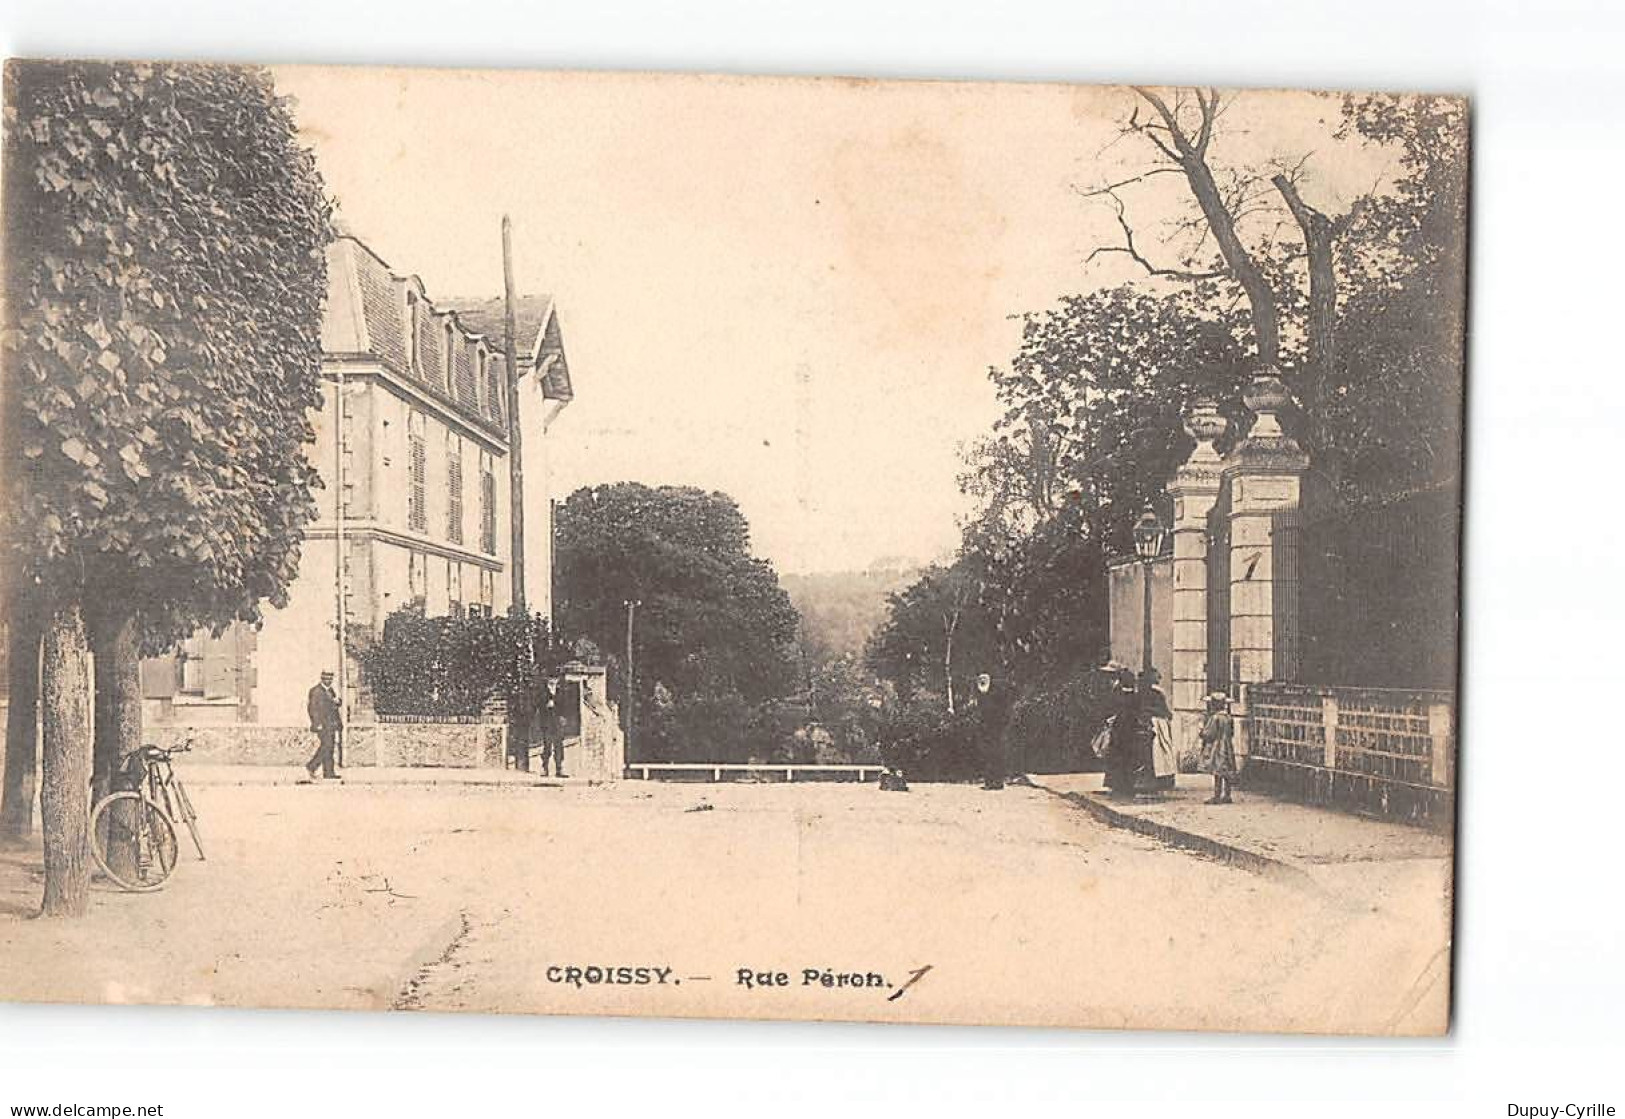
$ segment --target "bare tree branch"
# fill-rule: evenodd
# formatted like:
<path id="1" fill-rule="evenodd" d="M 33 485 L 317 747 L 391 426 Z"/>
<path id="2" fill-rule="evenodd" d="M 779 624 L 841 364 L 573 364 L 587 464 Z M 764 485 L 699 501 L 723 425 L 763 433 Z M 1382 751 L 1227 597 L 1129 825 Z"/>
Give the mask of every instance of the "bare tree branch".
<path id="1" fill-rule="evenodd" d="M 1092 198 L 1104 195 L 1114 195 L 1119 188 L 1140 183 L 1156 175 L 1180 173 L 1180 168 L 1173 166 L 1163 166 L 1150 169 L 1140 174 L 1090 190 L 1084 190 L 1074 187 L 1075 192 L 1084 198 Z"/>
<path id="2" fill-rule="evenodd" d="M 1213 124 L 1221 104 L 1218 90 L 1197 91 L 1196 99 L 1200 115 L 1199 131 L 1194 139 L 1182 128 L 1176 110 L 1160 95 L 1150 88 L 1137 86 L 1132 89 L 1156 111 L 1172 143 L 1172 149 L 1149 130 L 1149 126 L 1141 126 L 1141 132 L 1182 169 L 1228 269 L 1242 287 L 1248 298 L 1259 360 L 1262 365 L 1275 365 L 1279 356 L 1279 314 L 1269 282 L 1240 239 L 1235 218 L 1205 157 L 1213 132 Z"/>
<path id="3" fill-rule="evenodd" d="M 1093 261 L 1097 256 L 1108 253 L 1120 253 L 1128 256 L 1142 267 L 1149 275 L 1191 281 L 1215 278 L 1226 275 L 1225 271 L 1208 271 L 1200 272 L 1157 266 L 1141 254 L 1136 246 L 1133 229 L 1126 217 L 1126 209 L 1121 199 L 1116 194 L 1109 194 L 1114 204 L 1118 222 L 1123 232 L 1125 244 L 1118 246 L 1101 246 L 1094 249 L 1086 259 L 1085 264 Z"/>

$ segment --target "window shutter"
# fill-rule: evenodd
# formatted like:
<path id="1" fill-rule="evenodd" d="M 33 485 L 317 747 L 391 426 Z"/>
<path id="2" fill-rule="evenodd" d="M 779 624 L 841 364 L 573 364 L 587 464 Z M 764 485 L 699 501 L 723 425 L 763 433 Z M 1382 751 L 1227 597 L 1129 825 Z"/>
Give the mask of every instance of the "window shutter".
<path id="1" fill-rule="evenodd" d="M 424 436 L 420 429 L 409 433 L 409 506 L 408 525 L 411 530 L 421 532 L 427 531 L 426 502 L 426 448 Z"/>
<path id="2" fill-rule="evenodd" d="M 495 476 L 487 464 L 481 475 L 481 547 L 486 554 L 495 555 L 496 549 Z"/>
<path id="3" fill-rule="evenodd" d="M 207 643 L 203 662 L 203 692 L 207 698 L 225 698 L 236 694 L 236 675 L 235 652 L 230 641 L 210 639 Z"/>
<path id="4" fill-rule="evenodd" d="M 142 697 L 149 699 L 170 699 L 176 694 L 178 686 L 178 668 L 176 655 L 171 653 L 158 657 L 146 659 L 140 662 L 139 669 Z"/>
<path id="5" fill-rule="evenodd" d="M 462 544 L 464 539 L 463 526 L 463 481 L 461 440 L 454 434 L 449 434 L 448 446 L 448 539 L 453 543 Z"/>

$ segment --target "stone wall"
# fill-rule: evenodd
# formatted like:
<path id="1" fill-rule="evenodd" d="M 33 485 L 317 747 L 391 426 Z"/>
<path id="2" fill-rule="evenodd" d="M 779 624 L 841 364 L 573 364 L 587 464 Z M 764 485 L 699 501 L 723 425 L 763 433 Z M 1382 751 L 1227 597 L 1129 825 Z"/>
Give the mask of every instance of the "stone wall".
<path id="1" fill-rule="evenodd" d="M 579 708 L 566 716 L 565 725 L 579 728 L 577 733 L 564 739 L 563 768 L 567 775 L 594 781 L 618 781 L 625 775 L 625 742 L 618 706 L 607 699 L 607 678 L 603 667 L 572 664 L 564 667 L 563 678 L 578 698 Z"/>
<path id="2" fill-rule="evenodd" d="M 360 724 L 347 728 L 344 743 L 344 765 L 351 767 L 503 768 L 508 730 L 503 722 L 423 722 Z M 190 740 L 193 746 L 187 760 L 203 764 L 286 766 L 304 765 L 316 749 L 316 736 L 306 727 L 239 726 L 150 727 L 146 740 L 167 748 Z"/>
<path id="3" fill-rule="evenodd" d="M 375 765 L 394 767 L 499 768 L 504 767 L 507 744 L 507 728 L 504 722 L 481 721 L 452 723 L 434 722 L 383 722 L 351 732 L 374 737 L 371 746 Z"/>
<path id="4" fill-rule="evenodd" d="M 143 736 L 146 741 L 163 748 L 173 748 L 191 740 L 191 752 L 186 756 L 189 763 L 285 766 L 303 765 L 316 749 L 316 736 L 306 727 L 238 725 L 212 726 L 147 726 Z"/>
<path id="5" fill-rule="evenodd" d="M 1137 560 L 1124 560 L 1108 567 L 1109 594 L 1110 652 L 1112 659 L 1137 673 L 1142 669 L 1144 638 L 1144 591 L 1145 565 Z M 1167 691 L 1173 675 L 1173 557 L 1165 556 L 1151 563 L 1152 664 L 1161 676 L 1163 689 Z"/>

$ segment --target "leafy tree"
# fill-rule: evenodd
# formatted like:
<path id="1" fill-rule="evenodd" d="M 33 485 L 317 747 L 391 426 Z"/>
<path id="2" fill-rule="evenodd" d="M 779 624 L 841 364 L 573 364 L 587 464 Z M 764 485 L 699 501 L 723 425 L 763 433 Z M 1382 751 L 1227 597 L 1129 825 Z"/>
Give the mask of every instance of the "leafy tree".
<path id="1" fill-rule="evenodd" d="M 17 456 L 6 471 L 4 561 L 22 572 L 17 593 L 41 598 L 45 633 L 45 695 L 77 695 L 51 685 L 89 633 L 97 658 L 103 727 L 139 735 L 138 651 L 162 647 L 197 627 L 258 620 L 262 601 L 284 605 L 319 481 L 302 448 L 314 437 L 307 414 L 321 405 L 319 331 L 331 213 L 311 153 L 299 145 L 292 116 L 264 70 L 226 66 L 68 62 L 9 63 L 5 161 L 9 450 Z M 47 861 L 73 880 L 47 875 L 46 912 L 73 912 L 83 908 L 82 859 L 56 860 L 54 843 L 83 844 L 85 789 L 68 783 L 47 829 Z M 44 749 L 46 788 L 54 767 L 77 766 L 81 743 L 52 738 L 48 729 Z M 104 739 L 99 758 L 103 771 L 139 738 Z"/>
<path id="2" fill-rule="evenodd" d="M 1305 159 L 1231 168 L 1222 163 L 1225 100 L 1215 90 L 1137 91 L 1120 131 L 1146 144 L 1147 165 L 1087 193 L 1113 205 L 1123 240 L 1095 252 L 1125 254 L 1146 272 L 1144 281 L 1072 296 L 1025 316 L 1022 343 L 1008 366 L 989 370 L 1003 411 L 989 436 L 972 448 L 960 486 L 979 503 L 951 569 L 937 569 L 891 600 L 890 616 L 869 646 L 869 664 L 907 697 L 923 687 L 943 693 L 941 664 L 972 646 L 973 658 L 1010 672 L 1020 693 L 1012 732 L 1029 754 L 1043 752 L 1039 726 L 1071 739 L 1099 718 L 1098 683 L 1078 674 L 1107 648 L 1106 558 L 1130 551 L 1132 525 L 1147 501 L 1161 504 L 1163 485 L 1191 448 L 1181 424 L 1183 410 L 1198 396 L 1214 398 L 1232 419 L 1232 439 L 1249 424 L 1239 392 L 1260 364 L 1280 365 L 1303 410 L 1284 419 L 1351 499 L 1453 481 L 1458 471 L 1466 129 L 1460 100 L 1372 95 L 1343 100 L 1343 142 L 1385 145 L 1397 154 L 1400 172 L 1393 183 L 1338 215 L 1325 214 L 1303 197 Z M 1177 176 L 1189 187 L 1193 208 L 1160 248 L 1137 238 L 1127 198 L 1142 183 L 1159 175 Z M 951 658 L 945 619 L 960 616 Z"/>
<path id="3" fill-rule="evenodd" d="M 865 673 L 861 657 L 851 653 L 842 653 L 815 664 L 809 674 L 807 696 L 808 734 L 820 728 L 830 739 L 830 758 L 816 758 L 846 764 L 875 759 L 876 754 L 872 709 L 883 700 L 885 693 L 871 675 Z"/>
<path id="4" fill-rule="evenodd" d="M 997 531 L 1018 537 L 1081 504 L 1084 529 L 1106 548 L 1127 549 L 1132 523 L 1190 449 L 1181 425 L 1182 412 L 1194 395 L 1208 395 L 1225 402 L 1237 419 L 1243 414 L 1235 399 L 1251 370 L 1240 340 L 1245 320 L 1235 311 L 1217 315 L 1207 309 L 1204 288 L 1146 291 L 1127 285 L 1063 298 L 1055 308 L 1025 315 L 1021 345 L 1008 367 L 988 370 L 1003 411 L 989 437 L 974 448 L 961 484 L 982 505 L 982 533 Z"/>
<path id="5" fill-rule="evenodd" d="M 1458 98 L 1375 95 L 1348 96 L 1343 102 L 1343 134 L 1396 150 L 1400 170 L 1390 192 L 1366 199 L 1358 210 L 1358 222 L 1340 244 L 1337 266 L 1341 279 L 1336 356 L 1320 406 L 1327 437 L 1351 496 L 1378 495 L 1455 481 L 1461 461 L 1462 383 L 1465 332 L 1467 145 L 1466 104 Z"/>
<path id="6" fill-rule="evenodd" d="M 688 487 L 650 487 L 634 482 L 579 489 L 560 505 L 555 523 L 555 620 L 561 632 L 583 635 L 609 654 L 612 688 L 624 690 L 627 601 L 637 601 L 634 643 L 637 710 L 656 716 L 651 700 L 657 687 L 669 690 L 675 708 L 706 698 L 702 721 L 734 727 L 738 722 L 728 696 L 749 707 L 794 689 L 797 616 L 770 563 L 750 555 L 749 525 L 731 497 Z"/>
<path id="7" fill-rule="evenodd" d="M 1346 144 L 1384 145 L 1398 156 L 1400 171 L 1394 182 L 1355 201 L 1344 213 L 1328 215 L 1303 196 L 1311 156 L 1278 156 L 1259 166 L 1226 166 L 1219 157 L 1229 99 L 1212 89 L 1139 90 L 1120 131 L 1144 142 L 1149 161 L 1133 175 L 1087 193 L 1110 200 L 1122 230 L 1122 242 L 1095 251 L 1125 254 L 1142 267 L 1151 284 L 1183 286 L 1196 295 L 1200 319 L 1219 319 L 1232 303 L 1246 307 L 1245 326 L 1235 335 L 1249 366 L 1279 366 L 1301 409 L 1293 425 L 1322 470 L 1355 499 L 1454 480 L 1459 470 L 1460 376 L 1463 347 L 1462 294 L 1465 275 L 1466 103 L 1454 98 L 1365 95 L 1344 98 L 1339 139 Z M 1163 173 L 1181 176 L 1189 188 L 1196 211 L 1175 225 L 1177 264 L 1155 263 L 1136 237 L 1125 195 L 1138 184 Z M 1296 226 L 1297 239 L 1279 231 Z"/>
<path id="8" fill-rule="evenodd" d="M 993 618 L 985 607 L 974 563 L 963 559 L 951 566 L 932 565 L 912 584 L 888 596 L 889 616 L 871 639 L 866 651 L 866 663 L 878 677 L 889 682 L 905 700 L 924 692 L 940 700 L 946 713 L 954 714 L 957 696 L 965 695 L 970 681 L 997 661 Z"/>

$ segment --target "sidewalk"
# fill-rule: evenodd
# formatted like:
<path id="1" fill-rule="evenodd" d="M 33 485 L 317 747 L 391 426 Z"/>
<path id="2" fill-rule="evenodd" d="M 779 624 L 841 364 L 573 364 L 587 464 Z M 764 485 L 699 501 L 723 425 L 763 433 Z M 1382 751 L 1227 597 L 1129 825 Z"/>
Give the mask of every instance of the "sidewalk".
<path id="1" fill-rule="evenodd" d="M 1324 885 L 1330 876 L 1326 869 L 1358 863 L 1389 863 L 1413 860 L 1449 860 L 1453 849 L 1450 834 L 1287 801 L 1262 792 L 1240 790 L 1231 805 L 1205 805 L 1212 791 L 1212 778 L 1201 774 L 1180 774 L 1174 790 L 1130 800 L 1111 799 L 1103 790 L 1103 774 L 1081 774 L 1031 775 L 1033 784 L 1071 802 L 1113 827 L 1120 827 L 1232 863 L 1252 871 L 1305 885 Z"/>
<path id="2" fill-rule="evenodd" d="M 358 766 L 341 768 L 342 782 L 320 782 L 321 785 L 356 786 L 483 786 L 550 787 L 585 786 L 591 782 L 578 778 L 550 778 L 537 773 L 506 769 L 435 767 L 384 767 Z M 273 786 L 302 784 L 308 779 L 301 766 L 287 766 L 191 763 L 177 758 L 173 764 L 176 772 L 186 784 L 201 786 Z"/>

